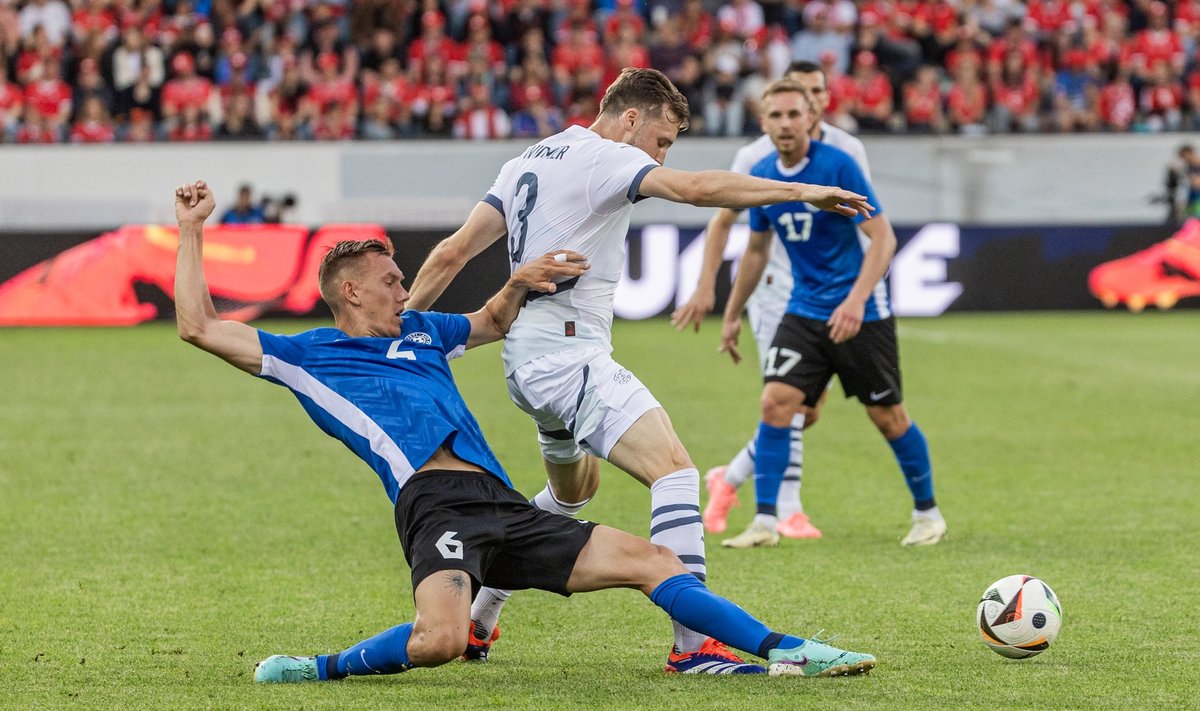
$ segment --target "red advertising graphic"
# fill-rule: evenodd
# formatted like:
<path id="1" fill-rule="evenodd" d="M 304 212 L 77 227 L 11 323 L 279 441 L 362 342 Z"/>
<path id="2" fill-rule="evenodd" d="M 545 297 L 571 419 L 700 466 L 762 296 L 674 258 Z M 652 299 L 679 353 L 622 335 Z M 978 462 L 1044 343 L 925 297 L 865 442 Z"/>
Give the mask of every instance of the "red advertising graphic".
<path id="1" fill-rule="evenodd" d="M 139 301 L 134 285 L 150 284 L 172 297 L 178 239 L 177 228 L 152 225 L 125 226 L 69 249 L 16 275 L 0 286 L 0 326 L 129 326 L 157 317 L 157 306 Z M 285 311 L 299 315 L 311 311 L 319 299 L 316 272 L 327 249 L 340 240 L 389 240 L 386 232 L 376 224 L 327 225 L 310 236 L 308 227 L 289 225 L 219 226 L 205 228 L 204 269 L 210 290 L 223 319 L 250 320 L 270 311 Z"/>
<path id="2" fill-rule="evenodd" d="M 1128 256 L 1101 264 L 1094 268 L 1089 275 L 1088 283 L 1090 292 L 1109 308 L 1122 304 L 1136 313 L 1150 304 L 1162 309 L 1172 308 L 1181 298 L 1200 295 L 1200 219 L 1190 219 L 1170 238 Z"/>

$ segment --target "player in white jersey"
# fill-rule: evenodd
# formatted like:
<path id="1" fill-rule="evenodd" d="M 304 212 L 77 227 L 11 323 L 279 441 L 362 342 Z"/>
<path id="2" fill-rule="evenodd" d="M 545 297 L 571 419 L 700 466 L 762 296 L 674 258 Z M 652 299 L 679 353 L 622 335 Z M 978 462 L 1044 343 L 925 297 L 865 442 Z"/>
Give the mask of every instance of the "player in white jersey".
<path id="1" fill-rule="evenodd" d="M 792 268 L 782 241 L 775 240 L 763 276 L 748 303 L 749 320 L 759 355 L 760 368 L 765 368 L 765 358 L 785 311 L 793 286 Z M 721 207 L 709 221 L 706 231 L 703 265 L 696 289 L 690 300 L 672 315 L 672 322 L 681 330 L 691 324 L 698 332 L 701 321 L 714 308 L 716 276 L 723 261 L 730 230 L 739 217 L 739 211 Z M 800 499 L 803 453 L 802 431 L 815 423 L 825 399 L 824 392 L 807 417 L 792 424 L 790 461 L 778 497 L 778 533 L 789 538 L 818 538 L 822 535 L 804 512 Z M 812 62 L 798 61 L 790 65 L 784 77 L 803 86 L 816 115 L 811 138 L 841 149 L 852 156 L 869 181 L 870 175 L 865 148 L 862 141 L 843 130 L 820 120 L 830 100 L 822 67 Z M 737 502 L 737 489 L 754 474 L 754 435 L 727 465 L 710 469 L 705 477 L 709 498 L 703 514 L 705 529 L 719 534 L 726 529 L 728 512 Z M 731 171 L 748 174 L 752 167 L 776 149 L 769 136 L 765 134 L 736 152 Z"/>
<path id="2" fill-rule="evenodd" d="M 725 171 L 684 172 L 661 167 L 667 152 L 689 119 L 687 101 L 662 73 L 652 69 L 625 69 L 604 94 L 597 120 L 590 128 L 572 127 L 533 146 L 503 166 L 496 181 L 465 224 L 432 252 L 414 280 L 410 308 L 428 308 L 468 260 L 504 235 L 512 268 L 554 244 L 585 254 L 591 269 L 578 279 L 558 284 L 556 293 L 529 299 L 508 335 L 502 355 L 512 400 L 536 421 L 549 485 L 532 499 L 539 508 L 573 516 L 591 498 L 598 484 L 598 458 L 605 458 L 651 488 L 651 540 L 672 549 L 699 580 L 706 578 L 698 473 L 660 405 L 638 379 L 611 358 L 612 299 L 623 268 L 626 235 L 634 202 L 645 196 L 702 206 L 752 207 L 794 199 L 846 215 L 868 214 L 870 208 L 860 196 L 837 188 L 764 180 Z M 731 652 L 676 624 L 674 647 L 668 661 L 667 671 L 698 672 L 730 668 Z M 485 657 L 506 592 L 485 589 L 471 611 L 476 624 L 472 656 Z"/>

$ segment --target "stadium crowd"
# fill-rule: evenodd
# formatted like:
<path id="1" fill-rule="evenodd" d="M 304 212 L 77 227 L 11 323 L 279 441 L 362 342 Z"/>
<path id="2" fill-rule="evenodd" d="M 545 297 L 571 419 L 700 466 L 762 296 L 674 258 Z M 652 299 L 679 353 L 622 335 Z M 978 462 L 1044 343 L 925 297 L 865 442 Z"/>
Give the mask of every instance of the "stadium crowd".
<path id="1" fill-rule="evenodd" d="M 385 139 L 415 137 L 495 138 L 544 136 L 594 119 L 603 90 L 624 66 L 652 66 L 666 72 L 690 100 L 693 135 L 757 135 L 757 109 L 762 88 L 794 60 L 817 61 L 826 71 L 831 97 L 826 119 L 853 132 L 945 133 L 1196 130 L 1200 125 L 1200 0 L 953 0 L 206 0 L 0 0 L 0 128 L 6 143 Z"/>

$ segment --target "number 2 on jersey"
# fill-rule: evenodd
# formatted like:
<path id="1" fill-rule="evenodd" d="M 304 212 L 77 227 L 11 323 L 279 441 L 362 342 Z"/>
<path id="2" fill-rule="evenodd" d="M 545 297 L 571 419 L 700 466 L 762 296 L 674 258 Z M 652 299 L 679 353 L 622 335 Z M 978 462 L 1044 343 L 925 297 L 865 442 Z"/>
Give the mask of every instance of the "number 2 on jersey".
<path id="1" fill-rule="evenodd" d="M 805 242 L 809 240 L 811 232 L 813 218 L 812 214 L 805 212 L 782 213 L 778 219 L 779 224 L 786 229 L 786 240 L 792 242 Z M 797 223 L 799 223 L 800 230 L 797 232 Z"/>
<path id="2" fill-rule="evenodd" d="M 519 222 L 517 230 L 510 235 L 509 248 L 511 261 L 515 264 L 521 262 L 529 229 L 528 224 L 528 218 L 536 203 L 538 192 L 538 182 L 537 175 L 531 172 L 527 172 L 519 177 L 514 195 L 514 200 L 519 197 L 522 187 L 527 188 L 524 206 L 517 212 L 516 217 Z"/>

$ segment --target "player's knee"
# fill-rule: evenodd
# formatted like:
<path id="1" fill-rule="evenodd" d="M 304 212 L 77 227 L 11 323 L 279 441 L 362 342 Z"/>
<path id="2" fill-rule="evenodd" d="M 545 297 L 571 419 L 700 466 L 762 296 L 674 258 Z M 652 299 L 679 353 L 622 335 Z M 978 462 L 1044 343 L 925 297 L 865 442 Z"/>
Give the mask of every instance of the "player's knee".
<path id="1" fill-rule="evenodd" d="M 889 440 L 894 440 L 904 435 L 911 425 L 911 421 L 902 405 L 874 407 L 868 409 L 871 419 L 883 436 Z"/>
<path id="2" fill-rule="evenodd" d="M 790 425 L 795 414 L 801 410 L 801 404 L 791 397 L 781 397 L 779 393 L 767 388 L 760 399 L 761 415 L 762 421 L 769 425 L 777 427 L 785 427 Z"/>
<path id="3" fill-rule="evenodd" d="M 465 652 L 468 641 L 468 632 L 465 628 L 449 625 L 414 632 L 410 638 L 408 647 L 409 659 L 420 666 L 438 666 L 457 659 Z"/>

